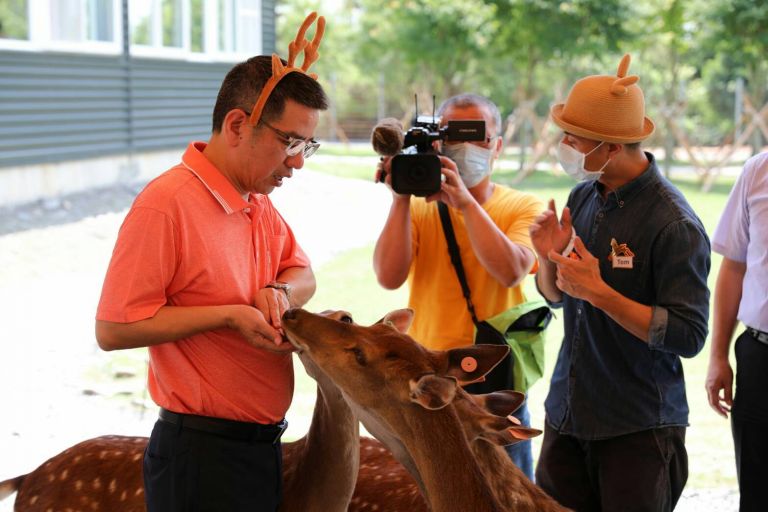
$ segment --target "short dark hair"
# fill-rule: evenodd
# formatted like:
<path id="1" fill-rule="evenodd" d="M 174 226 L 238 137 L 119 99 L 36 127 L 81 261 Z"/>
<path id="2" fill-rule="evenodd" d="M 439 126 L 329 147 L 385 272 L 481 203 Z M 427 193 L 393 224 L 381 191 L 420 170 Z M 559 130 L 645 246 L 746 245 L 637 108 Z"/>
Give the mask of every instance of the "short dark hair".
<path id="1" fill-rule="evenodd" d="M 474 106 L 475 107 L 485 107 L 490 113 L 494 123 L 496 131 L 499 132 L 502 128 L 501 114 L 496 104 L 486 97 L 476 94 L 470 93 L 466 93 L 451 97 L 444 101 L 440 106 L 438 110 L 438 115 L 442 116 L 445 111 L 449 108 L 462 108 Z"/>
<path id="2" fill-rule="evenodd" d="M 271 56 L 260 55 L 249 59 L 234 66 L 226 75 L 221 85 L 213 111 L 212 122 L 212 132 L 220 132 L 225 117 L 231 110 L 240 108 L 250 113 L 267 81 L 272 76 L 272 61 Z M 328 106 L 328 99 L 321 85 L 309 76 L 299 72 L 291 72 L 280 80 L 272 92 L 262 112 L 262 119 L 268 121 L 276 119 L 282 114 L 288 99 L 317 110 L 326 110 Z M 283 65 L 288 64 L 283 59 Z"/>

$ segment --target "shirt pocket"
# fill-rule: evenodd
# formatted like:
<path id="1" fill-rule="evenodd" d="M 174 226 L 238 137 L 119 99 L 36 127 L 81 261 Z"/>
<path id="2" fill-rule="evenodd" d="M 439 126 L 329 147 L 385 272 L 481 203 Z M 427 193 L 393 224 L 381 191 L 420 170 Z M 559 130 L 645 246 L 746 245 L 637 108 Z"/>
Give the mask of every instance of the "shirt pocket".
<path id="1" fill-rule="evenodd" d="M 641 258 L 633 257 L 631 268 L 617 267 L 614 268 L 612 262 L 606 262 L 603 279 L 614 289 L 621 294 L 636 301 L 643 302 L 641 299 L 647 295 L 648 284 L 645 275 L 645 261 Z"/>

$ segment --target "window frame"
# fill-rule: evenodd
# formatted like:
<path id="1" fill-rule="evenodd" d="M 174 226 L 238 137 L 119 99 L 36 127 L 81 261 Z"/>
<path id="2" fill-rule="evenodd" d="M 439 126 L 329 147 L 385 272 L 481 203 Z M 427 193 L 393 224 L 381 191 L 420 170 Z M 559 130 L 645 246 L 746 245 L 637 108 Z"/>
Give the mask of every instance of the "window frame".
<path id="1" fill-rule="evenodd" d="M 237 62 L 263 53 L 263 0 L 256 0 L 257 6 L 251 13 L 251 18 L 256 18 L 258 47 L 249 51 L 218 49 L 220 34 L 219 25 L 223 26 L 223 32 L 239 34 L 246 26 L 239 12 L 245 9 L 240 0 L 203 0 L 203 52 L 195 52 L 191 51 L 191 7 L 190 0 L 180 0 L 181 13 L 182 47 L 170 47 L 154 44 L 144 45 L 131 42 L 132 33 L 128 34 L 129 53 L 134 57 L 181 60 L 197 62 Z M 113 13 L 112 18 L 113 42 L 91 40 L 73 41 L 51 40 L 49 2 L 57 0 L 27 0 L 28 40 L 0 38 L 0 50 L 49 51 L 68 53 L 115 55 L 123 53 L 123 10 L 125 4 L 130 9 L 131 0 L 127 0 L 126 4 L 121 0 L 111 0 Z M 150 35 L 153 40 L 162 40 L 161 0 L 151 0 L 153 3 Z M 224 22 L 219 21 L 219 2 L 223 2 Z M 85 13 L 85 0 L 81 0 L 81 14 Z M 234 40 L 229 42 L 237 45 L 237 35 Z"/>
<path id="2" fill-rule="evenodd" d="M 259 37 L 258 48 L 251 51 L 223 50 L 218 49 L 220 35 L 218 2 L 223 2 L 225 32 L 234 29 L 239 32 L 242 28 L 241 16 L 237 14 L 241 8 L 240 0 L 203 0 L 203 51 L 194 53 L 191 49 L 191 7 L 190 0 L 181 0 L 182 22 L 182 47 L 169 47 L 154 43 L 162 40 L 162 21 L 160 11 L 161 0 L 151 0 L 153 4 L 151 25 L 152 29 L 150 33 L 153 43 L 148 45 L 134 43 L 129 37 L 130 51 L 131 55 L 144 58 L 173 59 L 182 59 L 190 61 L 209 62 L 238 62 L 263 52 L 263 18 L 261 14 L 262 0 L 258 0 L 258 29 Z"/>
<path id="3" fill-rule="evenodd" d="M 51 38 L 50 2 L 55 0 L 28 0 L 27 7 L 28 39 L 20 39 L 0 38 L 0 50 L 41 51 L 49 51 L 73 53 L 115 55 L 122 53 L 123 36 L 122 31 L 122 0 L 110 0 L 112 4 L 112 23 L 113 41 L 100 41 L 85 39 L 78 41 L 70 41 Z M 80 0 L 81 15 L 85 17 L 85 5 L 88 0 Z"/>

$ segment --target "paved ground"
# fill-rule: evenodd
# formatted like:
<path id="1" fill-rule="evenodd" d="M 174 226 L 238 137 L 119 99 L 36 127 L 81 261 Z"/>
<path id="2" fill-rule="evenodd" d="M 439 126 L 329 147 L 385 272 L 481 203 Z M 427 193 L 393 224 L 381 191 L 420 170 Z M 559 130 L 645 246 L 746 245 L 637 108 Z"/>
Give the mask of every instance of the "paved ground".
<path id="1" fill-rule="evenodd" d="M 0 426 L 0 480 L 28 471 L 54 454 L 83 439 L 105 434 L 146 435 L 154 422 L 155 410 L 151 404 L 145 409 L 139 406 L 149 400 L 143 395 L 142 352 L 108 354 L 97 350 L 93 334 L 93 318 L 102 280 L 120 223 L 139 186 L 120 186 L 12 209 L 0 208 L 0 310 L 2 314 L 0 376 L 3 410 Z M 293 227 L 316 266 L 331 259 L 339 251 L 371 243 L 378 234 L 390 199 L 382 185 L 334 178 L 302 170 L 297 177 L 287 182 L 272 198 Z M 735 490 L 706 490 L 689 490 L 677 510 L 695 512 L 737 510 Z M 289 437 L 300 437 L 307 428 L 313 393 L 297 396 L 290 415 Z M 0 504 L 0 512 L 11 511 L 10 499 Z"/>

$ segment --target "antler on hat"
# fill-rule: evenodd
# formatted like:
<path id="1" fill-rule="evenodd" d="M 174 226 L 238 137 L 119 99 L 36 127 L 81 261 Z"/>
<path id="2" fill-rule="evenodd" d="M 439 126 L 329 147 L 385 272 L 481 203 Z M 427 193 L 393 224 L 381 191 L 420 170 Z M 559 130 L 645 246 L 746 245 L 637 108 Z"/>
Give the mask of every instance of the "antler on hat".
<path id="1" fill-rule="evenodd" d="M 312 12 L 306 18 L 300 27 L 295 39 L 289 45 L 289 57 L 285 67 L 277 54 L 272 54 L 272 75 L 265 84 L 252 110 L 249 121 L 253 126 L 259 122 L 264 107 L 275 87 L 283 77 L 292 72 L 300 72 L 317 81 L 317 75 L 313 73 L 307 73 L 312 64 L 319 59 L 319 47 L 325 30 L 325 20 L 323 16 L 318 16 L 316 12 Z M 311 42 L 305 38 L 306 32 L 317 18 L 317 25 L 315 34 Z M 295 67 L 295 60 L 303 50 L 304 58 L 301 67 Z"/>
<path id="2" fill-rule="evenodd" d="M 602 75 L 591 75 L 577 81 L 573 86 L 565 102 L 553 106 L 550 112 L 553 121 L 565 131 L 572 134 L 595 140 L 617 143 L 631 143 L 643 140 L 652 134 L 655 128 L 653 122 L 645 116 L 644 96 L 640 87 L 636 85 L 640 78 L 635 75 L 627 76 L 631 58 L 627 53 L 620 61 L 616 76 Z"/>

